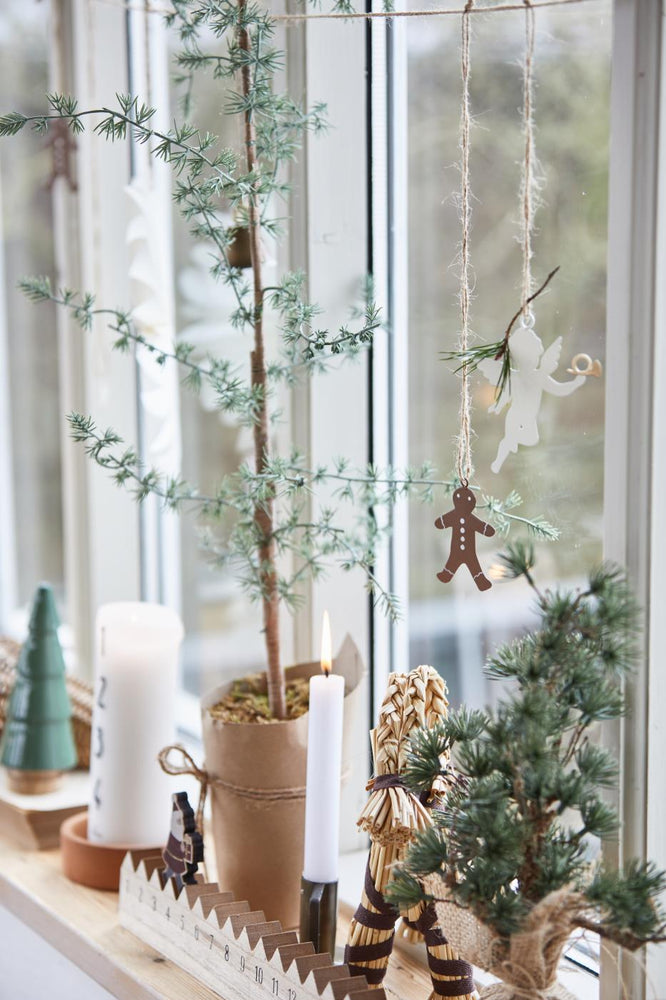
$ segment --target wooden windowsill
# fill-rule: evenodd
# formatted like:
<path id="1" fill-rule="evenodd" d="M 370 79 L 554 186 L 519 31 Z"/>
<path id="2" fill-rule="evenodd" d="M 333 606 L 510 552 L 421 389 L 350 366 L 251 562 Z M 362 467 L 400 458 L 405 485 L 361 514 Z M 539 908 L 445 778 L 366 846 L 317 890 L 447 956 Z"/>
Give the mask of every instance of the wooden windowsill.
<path id="1" fill-rule="evenodd" d="M 216 994 L 119 925 L 117 894 L 89 889 L 71 882 L 62 874 L 59 850 L 35 851 L 22 849 L 13 843 L 0 839 L 0 903 L 114 996 L 129 1000 L 220 1000 Z M 397 949 L 392 958 L 385 984 L 387 991 L 398 997 L 422 997 L 430 995 L 431 986 L 427 970 Z M 349 908 L 342 907 L 338 929 L 339 943 L 344 942 L 350 915 Z"/>

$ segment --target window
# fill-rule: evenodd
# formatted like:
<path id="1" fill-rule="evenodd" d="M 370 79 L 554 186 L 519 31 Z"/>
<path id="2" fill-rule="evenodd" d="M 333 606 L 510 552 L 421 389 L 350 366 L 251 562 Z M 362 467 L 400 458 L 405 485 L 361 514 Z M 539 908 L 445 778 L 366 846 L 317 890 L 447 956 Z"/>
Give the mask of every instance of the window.
<path id="1" fill-rule="evenodd" d="M 0 359 L 0 619 L 5 629 L 20 631 L 23 624 L 20 608 L 31 600 L 35 585 L 41 578 L 51 580 L 60 601 L 65 599 L 62 511 L 58 346 L 54 309 L 45 309 L 41 316 L 17 290 L 17 281 L 26 274 L 54 272 L 53 215 L 50 192 L 52 153 L 49 143 L 27 134 L 0 150 Z M 13 0 L 4 5 L 0 17 L 0 90 L 6 107 L 24 106 L 29 114 L 43 106 L 43 96 L 49 85 L 49 41 L 45 19 L 39 6 Z"/>
<path id="2" fill-rule="evenodd" d="M 459 403 L 458 382 L 439 354 L 455 349 L 459 326 L 457 253 L 460 234 L 457 200 L 460 73 L 460 18 L 410 19 L 393 34 L 393 65 L 400 59 L 406 95 L 394 141 L 393 158 L 405 155 L 402 190 L 396 197 L 405 200 L 406 245 L 392 282 L 407 285 L 408 304 L 393 332 L 406 363 L 405 394 L 392 399 L 396 421 L 405 427 L 407 460 L 414 468 L 431 459 L 446 479 L 452 469 Z M 535 63 L 537 150 L 543 176 L 533 264 L 536 287 L 555 266 L 561 266 L 548 294 L 535 302 L 536 330 L 546 348 L 562 335 L 562 352 L 555 378 L 567 382 L 571 358 L 581 351 L 604 361 L 606 236 L 610 78 L 611 4 L 604 3 L 572 10 L 539 11 Z M 541 445 L 509 456 L 498 475 L 489 471 L 502 435 L 504 418 L 486 412 L 493 399 L 493 386 L 479 372 L 473 379 L 475 477 L 485 492 L 502 500 L 515 490 L 524 499 L 517 515 L 542 516 L 561 530 L 560 542 L 538 544 L 538 573 L 542 581 L 576 581 L 602 554 L 604 381 L 593 378 L 566 400 L 544 396 L 539 418 Z M 522 157 L 521 105 L 524 16 L 520 13 L 476 18 L 473 24 L 471 86 L 472 115 L 471 160 L 473 201 L 471 250 L 475 281 L 471 324 L 480 343 L 500 339 L 518 303 L 522 255 L 518 243 L 520 168 Z M 448 587 L 435 578 L 447 556 L 448 539 L 434 532 L 433 518 L 451 502 L 440 494 L 433 510 L 412 502 L 409 513 L 409 662 L 434 662 L 442 666 L 454 700 L 484 705 L 497 687 L 484 681 L 480 668 L 491 649 L 523 627 L 528 607 L 516 590 L 497 581 L 491 599 L 477 591 L 464 567 Z M 492 576 L 500 569 L 491 563 L 502 540 L 477 546 Z M 508 537 L 525 537 L 517 521 Z"/>
<path id="3" fill-rule="evenodd" d="M 561 272 L 534 310 L 545 347 L 563 335 L 559 379 L 579 351 L 605 362 L 606 380 L 591 380 L 566 400 L 544 399 L 539 420 L 543 445 L 511 455 L 498 477 L 489 471 L 504 423 L 488 413 L 490 384 L 474 379 L 476 472 L 483 487 L 501 500 L 516 488 L 526 516 L 543 515 L 563 531 L 560 544 L 539 544 L 539 575 L 547 581 L 574 581 L 603 553 L 629 565 L 647 609 L 660 606 L 663 406 L 659 389 L 664 305 L 654 291 L 663 256 L 663 198 L 658 198 L 661 6 L 646 0 L 601 0 L 537 13 L 537 146 L 546 181 L 537 223 L 535 276 L 560 264 Z M 100 302 L 129 302 L 126 240 L 130 206 L 121 189 L 146 169 L 136 154 L 86 135 L 79 139 L 77 193 L 58 177 L 49 199 L 50 153 L 32 134 L 0 147 L 3 250 L 0 299 L 0 619 L 11 630 L 38 577 L 52 579 L 76 636 L 82 673 L 89 669 L 94 609 L 105 600 L 146 597 L 180 605 L 187 629 L 183 681 L 189 728 L 196 729 L 196 698 L 215 681 L 261 665 L 258 610 L 240 599 L 231 578 L 210 568 L 190 519 L 177 523 L 149 506 L 142 512 L 68 441 L 64 412 L 90 412 L 150 453 L 155 429 L 141 395 L 147 384 L 131 359 L 116 356 L 102 324 L 83 338 L 58 315 L 30 306 L 13 288 L 23 272 L 55 272 L 70 287 L 95 289 Z M 458 322 L 454 260 L 458 229 L 455 205 L 459 82 L 459 17 L 372 22 L 312 22 L 287 29 L 287 85 L 310 100 L 326 99 L 333 129 L 311 143 L 293 168 L 299 186 L 288 245 L 275 266 L 303 267 L 329 322 L 341 321 L 365 271 L 372 269 L 391 332 L 377 338 L 371 358 L 299 389 L 288 402 L 290 429 L 314 465 L 345 452 L 353 462 L 404 465 L 431 459 L 445 475 L 450 470 L 458 385 L 438 355 L 454 346 Z M 284 623 L 288 656 L 301 661 L 313 656 L 322 609 L 329 606 L 338 638 L 348 629 L 374 655 L 374 707 L 383 695 L 386 672 L 423 661 L 441 664 L 454 699 L 478 705 L 493 696 L 480 671 L 485 655 L 528 620 L 516 590 L 497 582 L 491 598 L 477 594 L 463 569 L 448 588 L 437 581 L 448 541 L 432 527 L 438 509 L 400 503 L 392 513 L 394 539 L 378 568 L 402 598 L 406 617 L 395 629 L 369 611 L 360 578 L 334 576 L 306 592 L 306 608 Z M 166 108 L 168 40 L 158 17 L 112 4 L 50 0 L 51 30 L 42 4 L 10 0 L 0 13 L 0 77 L 7 106 L 39 107 L 48 88 L 77 92 L 82 104 L 93 106 L 131 88 Z M 515 221 L 518 211 L 522 14 L 482 15 L 474 20 L 472 102 L 478 125 L 472 136 L 474 327 L 482 341 L 500 336 L 516 307 L 519 263 Z M 661 625 L 653 613 L 648 638 L 653 655 L 632 684 L 633 720 L 612 737 L 622 753 L 624 829 L 617 856 L 645 851 L 666 857 L 660 826 L 659 723 Z M 220 347 L 245 356 L 239 336 L 225 325 L 224 291 L 210 282 L 203 247 L 185 243 L 181 221 L 171 216 L 164 174 L 151 172 L 165 246 L 173 258 L 173 328 L 203 351 Z M 212 483 L 247 450 L 245 434 L 170 382 L 168 413 L 180 429 L 183 474 L 201 484 Z M 206 87 L 196 97 L 203 127 L 227 127 Z M 621 973 L 640 997 L 642 973 L 625 962 Z M 618 974 L 608 960 L 603 996 L 616 995 Z M 363 788 L 352 790 L 345 810 L 355 817 Z M 366 761 L 365 730 L 359 723 L 358 761 Z M 481 558 L 492 561 L 496 547 L 484 545 Z"/>

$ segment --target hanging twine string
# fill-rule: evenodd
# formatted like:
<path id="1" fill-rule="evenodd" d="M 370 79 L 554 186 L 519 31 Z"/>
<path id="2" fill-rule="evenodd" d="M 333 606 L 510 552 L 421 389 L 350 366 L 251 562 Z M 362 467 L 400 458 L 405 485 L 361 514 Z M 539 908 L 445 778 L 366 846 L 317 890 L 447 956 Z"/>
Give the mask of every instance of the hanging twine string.
<path id="1" fill-rule="evenodd" d="M 521 308 L 523 319 L 526 323 L 530 313 L 529 304 L 532 288 L 531 262 L 533 253 L 532 245 L 535 207 L 534 200 L 534 133 L 533 110 L 534 97 L 533 84 L 533 68 L 535 41 L 535 14 L 531 0 L 525 0 L 525 55 L 523 71 L 523 112 L 524 156 L 521 187 L 523 260 L 522 279 Z"/>
<path id="2" fill-rule="evenodd" d="M 365 20 L 393 18 L 439 16 L 444 15 L 461 15 L 467 8 L 459 7 L 429 9 L 388 11 L 345 12 L 278 14 L 272 14 L 272 20 L 283 22 L 297 22 L 309 20 Z M 162 15 L 176 13 L 168 2 L 163 3 L 158 0 L 150 0 L 131 2 L 124 0 L 89 0 L 89 2 L 152 14 Z M 472 8 L 469 12 L 478 14 L 524 10 L 524 3 L 505 3 L 494 6 L 481 6 Z M 538 0 L 532 6 L 536 8 L 565 6 L 590 2 L 598 2 L 598 0 Z"/>
<path id="3" fill-rule="evenodd" d="M 470 240 L 471 206 L 469 159 L 471 122 L 469 86 L 470 68 L 470 15 L 475 0 L 468 0 L 462 15 L 461 66 L 462 89 L 460 127 L 461 177 L 460 211 L 461 231 L 460 260 L 460 284 L 459 295 L 461 323 L 458 350 L 462 353 L 467 352 L 469 337 L 469 318 L 471 291 L 470 284 Z M 460 383 L 460 427 L 457 445 L 457 473 L 461 483 L 467 487 L 472 471 L 471 446 L 471 408 L 470 377 L 467 364 L 462 364 Z"/>

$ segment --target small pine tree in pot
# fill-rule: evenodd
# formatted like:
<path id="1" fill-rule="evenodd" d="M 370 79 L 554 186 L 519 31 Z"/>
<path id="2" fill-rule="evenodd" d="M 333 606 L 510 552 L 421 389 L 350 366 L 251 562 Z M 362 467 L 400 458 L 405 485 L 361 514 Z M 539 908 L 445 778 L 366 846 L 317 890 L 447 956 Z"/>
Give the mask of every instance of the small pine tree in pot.
<path id="1" fill-rule="evenodd" d="M 279 608 L 296 602 L 298 582 L 308 575 L 315 578 L 330 564 L 361 570 L 380 607 L 392 617 L 397 613 L 395 601 L 374 576 L 375 548 L 381 533 L 373 510 L 407 494 L 431 500 L 435 488 L 450 490 L 457 484 L 436 479 L 430 466 L 400 474 L 375 468 L 355 470 L 342 458 L 329 468 L 310 468 L 298 453 L 279 454 L 271 430 L 277 392 L 366 348 L 379 327 L 379 315 L 370 295 L 354 322 L 333 332 L 317 328 L 318 307 L 306 299 L 304 275 L 290 273 L 268 287 L 262 269 L 261 235 L 279 236 L 278 201 L 287 195 L 286 171 L 306 132 L 324 129 L 324 106 L 304 110 L 290 96 L 274 92 L 273 75 L 284 59 L 273 43 L 275 23 L 267 11 L 246 0 L 174 0 L 168 20 L 180 33 L 179 73 L 186 86 L 193 74 L 210 71 L 229 88 L 224 111 L 241 120 L 241 153 L 223 147 L 216 135 L 203 134 L 187 121 L 163 133 L 153 125 L 153 110 L 131 96 L 119 96 L 118 108 L 79 109 L 73 97 L 50 95 L 50 113 L 30 118 L 14 111 L 0 118 L 0 135 L 13 135 L 28 125 L 43 133 L 52 120 L 65 121 L 75 135 L 89 122 L 104 139 L 145 142 L 153 155 L 168 162 L 174 171 L 174 197 L 196 240 L 206 240 L 214 258 L 213 275 L 232 289 L 237 305 L 231 322 L 250 340 L 250 378 L 246 383 L 227 360 L 212 356 L 199 360 L 192 346 L 179 341 L 170 352 L 157 347 L 138 330 L 130 312 L 96 306 L 93 294 L 54 289 L 47 278 L 24 280 L 23 289 L 34 301 L 56 301 L 85 328 L 106 320 L 120 351 L 150 351 L 157 364 L 178 363 L 190 388 L 206 387 L 219 408 L 253 430 L 254 459 L 223 479 L 213 495 L 205 495 L 192 484 L 143 467 L 135 450 L 126 447 L 113 430 L 99 430 L 91 417 L 79 414 L 70 417 L 73 434 L 98 464 L 139 499 L 157 495 L 168 509 L 185 509 L 225 521 L 224 536 L 214 548 L 220 562 L 229 565 L 244 589 L 261 604 L 266 652 L 266 703 L 257 721 L 274 720 L 271 726 L 214 716 L 206 708 L 220 702 L 220 690 L 204 702 L 207 767 L 219 781 L 211 787 L 220 875 L 226 886 L 290 925 L 297 922 L 298 886 L 302 856 L 303 800 L 290 793 L 305 783 L 305 721 L 288 720 L 285 675 L 281 657 Z M 514 492 L 503 502 L 483 496 L 478 503 L 500 531 L 508 528 L 520 499 Z M 332 507 L 310 502 L 323 484 L 358 515 L 357 527 L 341 526 Z M 279 351 L 274 358 L 267 353 L 266 323 L 269 308 L 279 332 Z M 548 539 L 558 534 L 546 521 L 519 517 L 521 525 Z M 229 760 L 245 762 L 247 778 L 230 777 Z M 277 879 L 294 894 L 290 903 L 281 904 Z M 223 784 L 248 786 L 254 794 L 245 798 Z M 275 790 L 284 785 L 292 796 L 277 806 Z M 239 234 L 243 233 L 250 260 L 241 260 Z M 232 225 L 222 224 L 221 210 L 232 208 Z M 262 786 L 272 795 L 270 809 L 260 797 Z M 251 831 L 259 837 L 253 845 L 247 841 Z"/>
<path id="2" fill-rule="evenodd" d="M 615 757 L 596 740 L 595 725 L 623 715 L 622 681 L 635 662 L 638 613 L 626 579 L 616 568 L 606 566 L 592 573 L 584 590 L 540 592 L 532 575 L 534 560 L 532 549 L 516 543 L 503 557 L 510 575 L 527 579 L 536 596 L 540 626 L 500 649 L 486 666 L 488 676 L 513 682 L 508 692 L 491 713 L 461 709 L 432 731 L 421 730 L 413 739 L 405 780 L 414 791 L 428 789 L 441 770 L 441 756 L 454 748 L 457 765 L 452 788 L 433 828 L 416 839 L 389 889 L 390 898 L 403 908 L 408 900 L 434 900 L 443 932 L 467 959 L 497 975 L 503 982 L 482 995 L 500 1000 L 518 1000 L 571 997 L 555 980 L 562 950 L 574 928 L 586 928 L 631 951 L 646 943 L 666 940 L 666 916 L 657 899 L 666 885 L 666 874 L 649 862 L 630 861 L 620 873 L 590 859 L 590 843 L 615 834 L 619 817 L 602 795 L 618 781 Z"/>

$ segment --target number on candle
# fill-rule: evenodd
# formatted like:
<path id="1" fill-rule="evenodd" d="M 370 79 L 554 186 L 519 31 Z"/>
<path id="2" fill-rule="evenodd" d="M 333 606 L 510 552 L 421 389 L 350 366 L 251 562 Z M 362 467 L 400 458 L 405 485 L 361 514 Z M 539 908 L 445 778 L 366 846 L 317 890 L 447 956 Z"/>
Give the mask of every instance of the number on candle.
<path id="1" fill-rule="evenodd" d="M 163 843 L 162 819 L 170 802 L 169 778 L 154 766 L 156 749 L 173 741 L 175 681 L 179 646 L 182 636 L 182 625 L 177 615 L 166 607 L 148 602 L 120 602 L 104 605 L 99 609 L 96 622 L 96 655 L 93 704 L 90 796 L 88 837 L 99 843 L 122 843 L 132 845 Z M 127 795 L 127 774 L 132 776 L 132 796 Z M 146 889 L 146 901 L 150 906 L 150 895 Z"/>
<path id="2" fill-rule="evenodd" d="M 104 701 L 104 697 L 106 692 L 107 682 L 106 676 L 100 676 L 100 685 L 97 703 L 101 709 L 105 709 L 106 705 Z"/>

